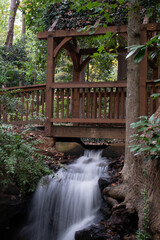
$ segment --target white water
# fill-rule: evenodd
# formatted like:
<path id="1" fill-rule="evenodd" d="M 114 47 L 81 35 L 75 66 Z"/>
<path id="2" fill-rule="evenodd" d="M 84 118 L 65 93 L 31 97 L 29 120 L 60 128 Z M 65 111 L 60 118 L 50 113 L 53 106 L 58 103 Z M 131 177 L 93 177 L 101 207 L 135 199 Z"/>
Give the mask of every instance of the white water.
<path id="1" fill-rule="evenodd" d="M 98 179 L 102 176 L 107 174 L 107 166 L 106 159 L 101 157 L 101 152 L 86 151 L 83 157 L 81 157 L 72 164 L 67 167 L 67 170 L 63 169 L 59 170 L 54 178 L 48 177 L 43 178 L 36 191 L 32 203 L 28 224 L 23 230 L 23 239 L 32 240 L 74 240 L 75 232 L 82 229 L 95 222 L 98 215 L 101 199 L 100 191 L 98 185 Z"/>

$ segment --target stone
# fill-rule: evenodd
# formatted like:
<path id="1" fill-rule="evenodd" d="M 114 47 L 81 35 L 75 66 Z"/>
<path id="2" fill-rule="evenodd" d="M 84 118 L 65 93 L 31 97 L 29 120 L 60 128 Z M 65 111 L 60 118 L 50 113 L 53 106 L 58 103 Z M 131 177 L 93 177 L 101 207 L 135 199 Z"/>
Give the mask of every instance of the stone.
<path id="1" fill-rule="evenodd" d="M 105 228 L 102 224 L 100 228 L 100 226 L 93 225 L 87 228 L 76 232 L 75 235 L 75 240 L 106 240 L 105 231 L 104 232 Z"/>
<path id="2" fill-rule="evenodd" d="M 43 145 L 44 143 L 46 147 L 53 147 L 55 144 L 55 139 L 52 137 L 43 137 L 42 139 Z"/>
<path id="3" fill-rule="evenodd" d="M 112 158 L 121 157 L 119 156 L 124 155 L 125 151 L 125 144 L 123 143 L 117 143 L 113 144 L 103 150 L 102 155 L 102 157 Z"/>
<path id="4" fill-rule="evenodd" d="M 105 188 L 112 183 L 112 180 L 110 178 L 106 178 L 102 177 L 98 180 L 99 187 L 102 192 L 104 188 Z"/>

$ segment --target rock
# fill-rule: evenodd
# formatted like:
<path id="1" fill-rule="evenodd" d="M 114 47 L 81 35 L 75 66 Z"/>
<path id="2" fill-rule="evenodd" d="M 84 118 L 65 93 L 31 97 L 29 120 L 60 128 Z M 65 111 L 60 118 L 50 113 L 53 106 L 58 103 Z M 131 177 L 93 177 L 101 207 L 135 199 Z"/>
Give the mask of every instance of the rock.
<path id="1" fill-rule="evenodd" d="M 106 203 L 102 205 L 100 209 L 101 213 L 102 211 L 103 216 L 106 220 L 111 216 L 112 212 L 110 207 L 106 204 Z"/>
<path id="2" fill-rule="evenodd" d="M 103 177 L 98 180 L 99 187 L 101 191 L 113 182 L 110 178 L 105 178 Z"/>
<path id="3" fill-rule="evenodd" d="M 87 228 L 76 232 L 75 235 L 75 240 L 106 240 L 105 231 L 104 232 L 105 228 L 102 224 L 100 228 L 100 226 L 93 225 Z"/>
<path id="4" fill-rule="evenodd" d="M 49 147 L 53 147 L 55 144 L 55 139 L 52 137 L 43 137 L 42 140 L 43 144 L 45 144 L 45 146 Z"/>
<path id="5" fill-rule="evenodd" d="M 81 144 L 74 142 L 56 142 L 56 149 L 58 152 L 62 152 L 66 155 L 74 155 L 79 156 L 83 154 L 84 152 L 84 147 L 81 146 Z"/>
<path id="6" fill-rule="evenodd" d="M 124 155 L 125 150 L 125 146 L 124 143 L 117 143 L 113 144 L 103 150 L 102 155 L 102 157 L 112 158 L 121 157 L 119 156 Z"/>

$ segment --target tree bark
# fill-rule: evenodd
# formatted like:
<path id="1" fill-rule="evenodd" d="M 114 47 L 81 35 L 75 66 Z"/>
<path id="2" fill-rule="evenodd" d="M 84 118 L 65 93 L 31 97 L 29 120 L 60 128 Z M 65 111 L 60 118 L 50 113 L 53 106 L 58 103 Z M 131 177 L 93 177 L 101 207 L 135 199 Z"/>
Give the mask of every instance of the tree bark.
<path id="1" fill-rule="evenodd" d="M 130 124 L 137 121 L 138 120 L 139 112 L 139 83 L 140 69 L 139 64 L 134 63 L 133 57 L 129 57 L 127 63 L 127 89 L 126 110 L 126 133 L 125 154 L 125 162 L 123 170 L 123 175 L 124 181 L 129 181 L 132 175 L 134 159 L 133 153 L 130 152 L 129 145 L 131 145 L 130 140 L 131 140 L 130 136 L 136 133 L 137 129 L 132 129 L 130 128 Z M 128 46 L 136 45 L 140 45 L 140 18 L 138 6 L 139 6 L 139 1 L 137 0 L 130 0 L 129 3 L 129 8 L 128 29 Z M 136 10 L 135 8 L 136 5 Z"/>
<path id="2" fill-rule="evenodd" d="M 25 17 L 23 13 L 22 14 L 22 37 L 26 32 L 26 28 L 25 21 Z"/>
<path id="3" fill-rule="evenodd" d="M 11 47 L 13 43 L 14 29 L 14 25 L 17 11 L 20 1 L 21 0 L 11 0 L 10 7 L 10 13 L 8 25 L 8 31 L 6 40 L 5 45 L 5 46 L 9 48 L 10 47 Z"/>

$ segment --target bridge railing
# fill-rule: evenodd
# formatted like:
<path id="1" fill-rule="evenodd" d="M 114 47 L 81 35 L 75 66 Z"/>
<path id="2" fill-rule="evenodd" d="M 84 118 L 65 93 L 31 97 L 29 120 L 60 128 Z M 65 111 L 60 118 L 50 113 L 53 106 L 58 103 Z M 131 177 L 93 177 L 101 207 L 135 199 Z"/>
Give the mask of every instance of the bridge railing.
<path id="1" fill-rule="evenodd" d="M 126 82 L 104 82 L 102 83 L 53 83 L 52 86 L 54 96 L 53 99 L 53 117 L 50 122 L 57 123 L 125 123 L 125 113 L 126 91 Z"/>
<path id="2" fill-rule="evenodd" d="M 126 82 L 105 82 L 101 83 L 52 83 L 53 99 L 53 114 L 50 122 L 57 124 L 89 124 L 112 123 L 125 123 L 126 89 Z M 0 120 L 5 123 L 18 123 L 23 124 L 30 123 L 41 123 L 45 121 L 46 97 L 46 84 L 42 84 L 37 85 L 17 87 L 1 89 L 0 94 Z M 150 96 L 151 94 L 160 92 L 160 87 L 154 81 L 147 81 L 146 87 L 147 91 L 147 98 L 146 102 L 148 115 L 154 114 L 160 103 L 158 98 L 154 100 Z"/>
<path id="3" fill-rule="evenodd" d="M 36 85 L 26 86 L 16 87 L 1 89 L 0 94 L 0 120 L 5 123 L 20 123 L 25 124 L 30 122 L 34 122 L 36 123 L 41 122 L 45 115 L 45 97 L 46 87 L 45 83 L 40 85 Z"/>

